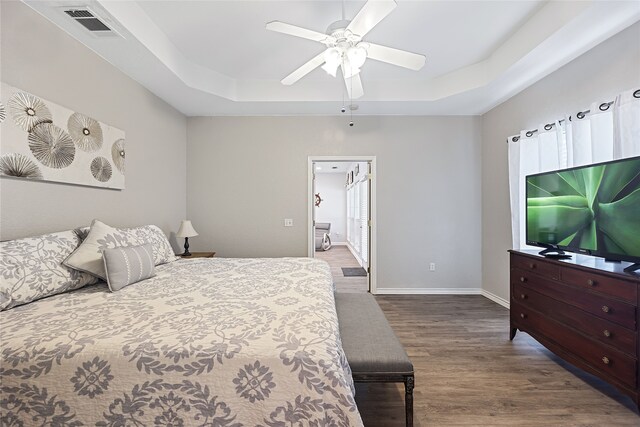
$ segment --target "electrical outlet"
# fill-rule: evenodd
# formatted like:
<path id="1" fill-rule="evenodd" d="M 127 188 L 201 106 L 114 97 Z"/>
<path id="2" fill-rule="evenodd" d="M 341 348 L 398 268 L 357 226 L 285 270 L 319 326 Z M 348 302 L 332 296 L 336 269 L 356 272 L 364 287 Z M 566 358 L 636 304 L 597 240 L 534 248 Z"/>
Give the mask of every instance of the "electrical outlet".
<path id="1" fill-rule="evenodd" d="M 287 227 L 292 227 L 293 225 L 293 219 L 285 218 L 284 221 L 284 226 Z"/>
<path id="2" fill-rule="evenodd" d="M 429 264 L 429 271 L 436 271 L 436 264 L 432 262 L 432 263 Z"/>

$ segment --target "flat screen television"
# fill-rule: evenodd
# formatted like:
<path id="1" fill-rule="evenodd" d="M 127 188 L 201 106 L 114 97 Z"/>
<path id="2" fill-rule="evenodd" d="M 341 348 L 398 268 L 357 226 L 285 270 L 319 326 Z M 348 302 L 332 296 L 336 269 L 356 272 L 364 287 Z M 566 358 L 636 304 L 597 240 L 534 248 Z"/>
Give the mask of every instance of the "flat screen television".
<path id="1" fill-rule="evenodd" d="M 635 263 L 624 271 L 634 271 L 640 268 L 640 156 L 608 162 L 526 176 L 526 244 L 546 248 L 539 254 L 562 257 L 566 251 L 602 257 L 612 261 L 627 261 Z"/>

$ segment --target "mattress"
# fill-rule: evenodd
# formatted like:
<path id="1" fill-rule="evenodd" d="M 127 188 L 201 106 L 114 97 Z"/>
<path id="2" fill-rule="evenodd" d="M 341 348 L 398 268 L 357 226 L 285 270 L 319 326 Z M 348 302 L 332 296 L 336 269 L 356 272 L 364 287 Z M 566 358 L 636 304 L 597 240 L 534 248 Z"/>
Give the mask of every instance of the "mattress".
<path id="1" fill-rule="evenodd" d="M 355 404 L 351 374 L 341 345 L 334 300 L 334 289 L 328 265 L 322 261 L 302 258 L 261 259 L 212 259 L 177 260 L 157 267 L 155 276 L 111 294 L 104 283 L 48 298 L 0 313 L 1 364 L 0 369 L 0 425 L 129 425 L 290 426 L 363 426 Z"/>

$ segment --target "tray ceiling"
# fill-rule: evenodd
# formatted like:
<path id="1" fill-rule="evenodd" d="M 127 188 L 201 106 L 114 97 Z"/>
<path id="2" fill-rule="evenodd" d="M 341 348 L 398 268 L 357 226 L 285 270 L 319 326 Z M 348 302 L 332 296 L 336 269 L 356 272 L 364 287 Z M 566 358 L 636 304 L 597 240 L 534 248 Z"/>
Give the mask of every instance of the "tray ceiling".
<path id="1" fill-rule="evenodd" d="M 279 80 L 324 49 L 321 44 L 267 31 L 264 27 L 268 21 L 278 20 L 324 32 L 329 24 L 341 18 L 342 2 L 328 1 L 137 1 L 119 2 L 99 0 L 77 1 L 23 1 L 186 115 L 315 115 L 338 114 L 344 94 L 343 82 L 318 68 L 293 86 L 283 86 Z M 370 60 L 365 63 L 361 73 L 365 94 L 358 102 L 360 114 L 410 114 L 472 115 L 483 113 L 640 19 L 640 1 L 414 1 L 398 0 L 397 8 L 368 34 L 367 41 L 424 54 L 428 58 L 425 67 L 417 72 Z M 123 37 L 97 38 L 64 14 L 65 8 L 87 6 Z M 352 19 L 365 1 L 346 1 L 345 18 Z"/>

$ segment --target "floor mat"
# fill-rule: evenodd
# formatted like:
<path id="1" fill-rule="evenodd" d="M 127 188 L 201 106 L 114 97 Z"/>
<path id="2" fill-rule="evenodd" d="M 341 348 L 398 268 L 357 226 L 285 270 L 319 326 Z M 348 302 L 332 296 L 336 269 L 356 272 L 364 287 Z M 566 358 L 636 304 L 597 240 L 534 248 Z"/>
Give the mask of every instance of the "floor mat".
<path id="1" fill-rule="evenodd" d="M 367 274 L 367 273 L 365 269 L 361 267 L 355 267 L 357 268 L 349 267 L 342 267 L 343 276 L 348 277 L 365 276 L 366 278 Z"/>

